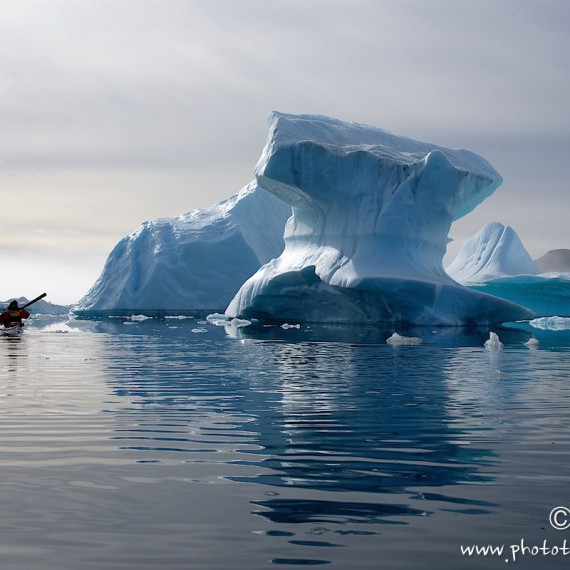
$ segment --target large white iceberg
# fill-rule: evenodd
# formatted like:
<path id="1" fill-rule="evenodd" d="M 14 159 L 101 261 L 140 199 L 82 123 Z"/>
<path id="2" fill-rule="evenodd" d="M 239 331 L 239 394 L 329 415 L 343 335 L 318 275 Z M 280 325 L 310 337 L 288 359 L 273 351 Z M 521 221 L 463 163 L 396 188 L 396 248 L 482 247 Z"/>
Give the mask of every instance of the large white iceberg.
<path id="1" fill-rule="evenodd" d="M 465 150 L 454 150 L 393 135 L 376 128 L 313 115 L 297 116 L 275 113 L 271 117 L 268 141 L 255 170 L 258 184 L 291 206 L 294 211 L 285 228 L 285 248 L 282 254 L 262 267 L 241 288 L 226 310 L 227 317 L 326 322 L 392 322 L 425 325 L 476 325 L 532 318 L 532 312 L 520 306 L 464 287 L 449 277 L 443 268 L 442 262 L 452 222 L 468 213 L 493 192 L 502 182 L 500 175 L 480 156 Z"/>
<path id="2" fill-rule="evenodd" d="M 509 226 L 505 226 L 498 222 L 492 222 L 485 225 L 480 231 L 465 242 L 456 257 L 446 269 L 447 273 L 458 282 L 465 284 L 488 282 L 493 279 L 518 275 L 538 275 L 539 270 L 527 251 L 516 232 Z"/>
<path id="3" fill-rule="evenodd" d="M 100 277 L 89 291 L 73 309 L 78 314 L 100 311 L 121 310 L 145 312 L 161 310 L 223 310 L 245 280 L 267 261 L 279 255 L 283 248 L 283 227 L 292 210 L 273 196 L 251 183 L 234 196 L 207 209 L 196 210 L 176 218 L 162 218 L 143 223 L 135 232 L 121 240 L 110 254 Z"/>

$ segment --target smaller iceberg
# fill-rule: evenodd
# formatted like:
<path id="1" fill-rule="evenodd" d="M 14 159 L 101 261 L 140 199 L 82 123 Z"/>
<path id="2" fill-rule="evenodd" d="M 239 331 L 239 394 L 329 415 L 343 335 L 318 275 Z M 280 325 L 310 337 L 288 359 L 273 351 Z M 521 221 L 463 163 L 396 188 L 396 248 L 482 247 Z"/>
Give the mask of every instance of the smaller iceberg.
<path id="1" fill-rule="evenodd" d="M 539 273 L 539 269 L 531 258 L 516 232 L 509 226 L 505 226 L 498 222 L 492 222 L 487 224 L 476 234 L 467 240 L 463 245 L 457 256 L 450 265 L 446 267 L 447 273 L 458 282 L 467 285 L 477 283 L 484 283 L 494 279 L 524 274 L 529 275 L 535 275 Z"/>
<path id="2" fill-rule="evenodd" d="M 531 309 L 537 317 L 557 315 L 562 316 L 570 316 L 570 273 L 541 273 L 540 266 L 544 267 L 547 262 L 561 264 L 564 258 L 563 254 L 552 255 L 538 264 L 533 261 L 520 239 L 514 230 L 497 222 L 493 222 L 486 225 L 476 234 L 465 242 L 457 256 L 446 269 L 449 275 L 457 281 L 472 288 L 513 302 Z"/>

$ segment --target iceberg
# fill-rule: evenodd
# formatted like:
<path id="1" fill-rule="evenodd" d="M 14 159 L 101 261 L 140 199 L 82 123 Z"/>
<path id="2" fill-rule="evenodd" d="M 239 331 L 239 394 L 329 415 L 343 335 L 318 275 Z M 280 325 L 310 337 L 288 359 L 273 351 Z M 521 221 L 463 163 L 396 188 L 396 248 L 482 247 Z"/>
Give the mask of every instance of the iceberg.
<path id="1" fill-rule="evenodd" d="M 272 195 L 261 189 L 253 182 L 232 197 L 209 208 L 190 212 L 176 218 L 161 218 L 143 223 L 136 231 L 121 240 L 109 255 L 101 275 L 94 285 L 73 309 L 78 316 L 100 312 L 117 311 L 148 313 L 155 311 L 223 311 L 244 281 L 266 262 L 279 255 L 284 246 L 283 227 L 292 210 Z"/>
<path id="2" fill-rule="evenodd" d="M 557 316 L 566 317 L 570 316 L 570 273 L 561 274 L 555 273 L 534 275 L 520 275 L 498 278 L 482 283 L 468 285 L 472 289 L 499 297 L 525 306 L 532 310 L 536 317 L 544 317 Z"/>
<path id="3" fill-rule="evenodd" d="M 463 284 L 482 283 L 499 278 L 525 274 L 530 275 L 535 275 L 539 273 L 539 269 L 530 256 L 516 232 L 509 226 L 505 226 L 498 222 L 492 222 L 485 225 L 480 231 L 465 242 L 454 260 L 446 269 L 447 273 L 454 279 Z"/>
<path id="4" fill-rule="evenodd" d="M 530 308 L 537 317 L 558 315 L 563 316 L 570 316 L 570 273 L 542 273 L 539 264 L 533 261 L 514 230 L 497 222 L 493 222 L 484 226 L 480 231 L 465 242 L 455 259 L 446 269 L 451 277 L 475 290 L 490 294 Z M 555 254 L 543 256 L 542 267 L 547 267 L 546 262 L 550 263 L 549 267 L 564 267 L 564 250 L 555 250 Z"/>
<path id="5" fill-rule="evenodd" d="M 285 247 L 280 256 L 268 262 L 244 283 L 225 311 L 229 318 L 254 318 L 287 322 L 388 323 L 423 325 L 473 326 L 533 318 L 532 312 L 522 306 L 468 288 L 454 281 L 445 271 L 442 263 L 452 222 L 467 214 L 496 190 L 503 180 L 485 159 L 467 150 L 453 149 L 394 135 L 377 128 L 316 115 L 293 115 L 273 113 L 270 118 L 269 137 L 255 171 L 258 185 L 292 207 L 292 215 L 285 227 Z"/>

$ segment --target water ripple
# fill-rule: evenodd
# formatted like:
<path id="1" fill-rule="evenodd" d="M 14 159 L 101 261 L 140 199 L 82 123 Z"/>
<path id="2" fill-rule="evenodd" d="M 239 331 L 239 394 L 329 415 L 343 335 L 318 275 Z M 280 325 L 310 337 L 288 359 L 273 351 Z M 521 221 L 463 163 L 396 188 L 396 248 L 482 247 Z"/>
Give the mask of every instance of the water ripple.
<path id="1" fill-rule="evenodd" d="M 274 336 L 229 338 L 222 329 L 206 325 L 204 334 L 192 334 L 193 321 L 172 327 L 147 320 L 124 327 L 120 322 L 93 324 L 88 329 L 67 325 L 66 334 L 32 328 L 20 339 L 0 343 L 0 453 L 2 510 L 0 552 L 9 557 L 11 570 L 35 567 L 63 570 L 81 568 L 262 568 L 269 564 L 376 568 L 379 554 L 411 569 L 439 544 L 438 564 L 443 567 L 470 532 L 491 541 L 508 532 L 510 518 L 516 510 L 519 533 L 544 527 L 547 505 L 563 504 L 568 483 L 570 386 L 567 382 L 570 356 L 566 345 L 533 351 L 520 347 L 519 332 L 512 337 L 518 345 L 490 355 L 481 345 L 431 344 L 394 348 L 365 334 L 366 342 L 343 342 L 302 330 L 274 331 Z M 530 491 L 542 482 L 540 499 Z M 398 551 L 396 545 L 411 544 L 413 527 L 413 547 Z M 476 520 L 486 519 L 487 536 Z"/>

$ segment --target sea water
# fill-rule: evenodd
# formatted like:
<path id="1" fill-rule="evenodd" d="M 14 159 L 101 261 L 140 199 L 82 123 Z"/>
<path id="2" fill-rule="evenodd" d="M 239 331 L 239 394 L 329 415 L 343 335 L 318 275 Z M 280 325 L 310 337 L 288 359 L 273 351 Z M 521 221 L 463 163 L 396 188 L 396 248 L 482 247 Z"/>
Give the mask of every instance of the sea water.
<path id="1" fill-rule="evenodd" d="M 79 321 L 53 322 L 36 318 L 21 338 L 0 338 L 0 567 L 11 570 L 146 569 L 246 570 L 321 566 L 350 570 L 391 568 L 547 568 L 568 566 L 570 555 L 570 331 L 533 329 L 527 325 L 496 331 L 504 348 L 491 350 L 483 346 L 490 332 L 447 329 L 410 331 L 422 344 L 394 346 L 385 341 L 396 330 L 332 327 L 222 327 L 194 319 L 110 319 L 100 322 Z M 524 345 L 532 335 L 540 341 L 537 349 Z"/>

